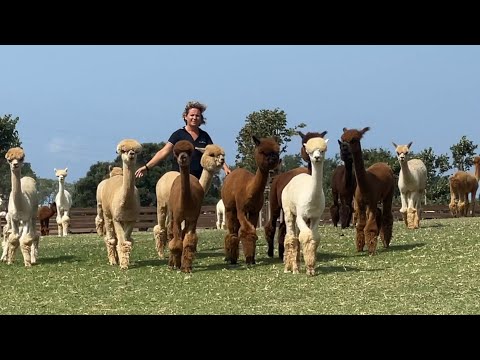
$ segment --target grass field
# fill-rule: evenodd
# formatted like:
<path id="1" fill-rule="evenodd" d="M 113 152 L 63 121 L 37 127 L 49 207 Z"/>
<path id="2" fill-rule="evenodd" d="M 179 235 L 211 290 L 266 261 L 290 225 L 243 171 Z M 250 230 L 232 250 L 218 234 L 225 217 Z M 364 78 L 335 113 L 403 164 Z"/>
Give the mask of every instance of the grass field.
<path id="1" fill-rule="evenodd" d="M 225 232 L 220 230 L 200 230 L 198 252 L 193 265 L 193 273 L 189 275 L 167 269 L 167 260 L 158 260 L 151 231 L 134 233 L 135 241 L 131 258 L 131 267 L 125 271 L 108 265 L 104 243 L 96 234 L 74 235 L 64 238 L 50 236 L 41 238 L 39 264 L 31 268 L 24 268 L 21 252 L 17 251 L 16 262 L 10 266 L 0 262 L 0 314 L 480 314 L 480 217 L 423 221 L 419 230 L 407 230 L 402 222 L 395 222 L 391 249 L 383 250 L 380 240 L 377 255 L 372 257 L 354 250 L 354 229 L 345 230 L 343 235 L 331 225 L 320 227 L 321 243 L 317 252 L 316 276 L 307 278 L 303 264 L 299 275 L 283 274 L 283 264 L 276 258 L 268 259 L 263 231 L 258 231 L 256 266 L 246 267 L 242 253 L 237 266 L 227 265 L 223 260 L 223 239 Z"/>

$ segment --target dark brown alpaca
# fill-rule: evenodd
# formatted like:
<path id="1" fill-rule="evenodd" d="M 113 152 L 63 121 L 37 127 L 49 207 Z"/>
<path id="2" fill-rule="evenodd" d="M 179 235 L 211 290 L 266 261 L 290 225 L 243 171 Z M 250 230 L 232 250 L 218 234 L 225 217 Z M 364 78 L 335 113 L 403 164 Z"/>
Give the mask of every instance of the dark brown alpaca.
<path id="1" fill-rule="evenodd" d="M 39 207 L 37 212 L 37 216 L 40 221 L 41 231 L 41 235 L 44 236 L 49 235 L 49 220 L 52 216 L 56 214 L 57 210 L 55 202 L 49 204 L 49 206 L 43 206 Z"/>
<path id="2" fill-rule="evenodd" d="M 269 198 L 270 214 L 270 218 L 264 228 L 268 247 L 268 256 L 273 258 L 274 252 L 274 240 L 276 229 L 276 225 L 282 209 L 281 195 L 283 190 L 293 177 L 299 174 L 304 173 L 311 174 L 311 166 L 310 159 L 303 145 L 312 138 L 319 137 L 324 137 L 327 131 L 321 132 L 323 133 L 311 132 L 305 134 L 298 132 L 302 139 L 301 154 L 303 160 L 307 162 L 308 168 L 303 167 L 290 170 L 275 177 L 271 184 Z M 278 245 L 278 252 L 279 258 L 283 260 L 284 250 L 284 240 L 286 232 L 286 225 L 282 218 L 279 224 Z"/>
<path id="3" fill-rule="evenodd" d="M 225 208 L 225 216 L 228 233 L 225 237 L 224 245 L 225 249 L 226 261 L 230 261 L 231 264 L 236 264 L 239 256 L 239 242 L 242 242 L 246 263 L 251 264 L 255 264 L 255 251 L 257 238 L 256 229 L 260 211 L 263 205 L 264 196 L 263 193 L 268 179 L 269 171 L 275 169 L 279 163 L 279 158 L 280 148 L 277 142 L 271 138 L 265 138 L 259 139 L 253 135 L 253 140 L 256 146 L 255 151 L 255 159 L 257 166 L 257 170 L 255 175 L 241 167 L 234 170 L 225 178 L 221 193 Z"/>
<path id="4" fill-rule="evenodd" d="M 353 201 L 356 185 L 356 180 L 353 168 L 353 158 L 349 148 L 348 144 L 338 141 L 340 148 L 340 152 L 341 160 L 345 163 L 336 168 L 333 173 L 331 183 L 333 199 L 333 204 L 330 208 L 331 218 L 334 226 L 337 227 L 339 220 L 342 229 L 349 227 L 353 212 Z"/>
<path id="5" fill-rule="evenodd" d="M 195 150 L 193 145 L 189 141 L 181 140 L 176 143 L 173 149 L 173 153 L 180 169 L 180 176 L 177 176 L 172 185 L 168 202 L 168 207 L 171 220 L 169 223 L 170 231 L 172 238 L 169 243 L 170 256 L 168 265 L 172 268 L 180 268 L 183 272 L 190 273 L 192 270 L 192 265 L 197 246 L 198 238 L 196 231 L 197 222 L 201 211 L 202 202 L 204 197 L 204 190 L 196 176 L 190 175 L 190 168 L 191 156 Z M 182 231 L 182 222 L 185 221 L 185 226 Z"/>
<path id="6" fill-rule="evenodd" d="M 380 232 L 384 248 L 388 248 L 391 240 L 393 224 L 392 205 L 395 184 L 393 172 L 389 165 L 385 163 L 376 163 L 365 170 L 360 141 L 363 135 L 371 128 L 367 127 L 361 130 L 349 129 L 343 128 L 344 132 L 341 137 L 342 142 L 349 144 L 353 159 L 357 185 L 354 197 L 357 221 L 356 230 L 356 245 L 357 251 L 362 251 L 366 242 L 370 256 L 376 253 L 377 237 Z M 378 212 L 377 205 L 380 201 L 383 205 L 381 216 Z"/>

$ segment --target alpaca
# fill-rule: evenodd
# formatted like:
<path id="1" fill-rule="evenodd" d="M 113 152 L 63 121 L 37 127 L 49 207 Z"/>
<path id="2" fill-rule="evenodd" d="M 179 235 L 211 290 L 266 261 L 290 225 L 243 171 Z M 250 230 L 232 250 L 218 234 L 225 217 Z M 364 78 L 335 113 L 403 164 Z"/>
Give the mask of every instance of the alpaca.
<path id="1" fill-rule="evenodd" d="M 169 263 L 169 268 L 179 268 L 184 272 L 191 273 L 193 259 L 197 248 L 198 236 L 196 232 L 197 221 L 201 211 L 201 207 L 205 192 L 199 181 L 195 176 L 191 175 L 189 170 L 192 155 L 195 150 L 194 146 L 187 140 L 181 140 L 174 145 L 173 152 L 180 169 L 180 175 L 176 177 L 172 185 L 168 202 L 168 209 L 171 219 L 169 226 L 172 237 L 169 243 L 169 248 L 170 252 Z M 182 231 L 182 222 L 186 221 L 184 229 Z"/>
<path id="2" fill-rule="evenodd" d="M 392 143 L 395 149 L 401 168 L 399 176 L 398 185 L 400 192 L 402 206 L 400 210 L 407 228 L 412 229 L 416 229 L 420 227 L 421 209 L 421 201 L 426 191 L 427 175 L 427 169 L 421 159 L 414 159 L 408 160 L 409 156 L 408 156 L 412 142 L 407 145 L 399 145 Z"/>
<path id="3" fill-rule="evenodd" d="M 43 236 L 48 236 L 49 234 L 49 220 L 52 216 L 56 214 L 57 210 L 56 203 L 54 202 L 49 204 L 49 206 L 43 206 L 39 207 L 37 212 L 37 216 L 40 222 L 41 234 Z"/>
<path id="4" fill-rule="evenodd" d="M 108 260 L 110 265 L 119 265 L 121 269 L 128 269 L 133 242 L 131 235 L 140 212 L 140 200 L 137 188 L 135 186 L 135 167 L 138 154 L 142 151 L 142 145 L 135 140 L 131 139 L 124 139 L 117 144 L 116 152 L 121 156 L 123 171 L 122 176 L 113 176 L 107 179 L 102 187 L 100 196 L 105 226 L 105 235 L 104 239 L 106 244 Z"/>
<path id="5" fill-rule="evenodd" d="M 267 253 L 269 257 L 273 257 L 274 253 L 274 241 L 277 221 L 280 217 L 278 240 L 278 257 L 283 260 L 284 252 L 284 241 L 286 230 L 285 222 L 281 216 L 282 204 L 281 195 L 284 188 L 294 176 L 303 173 L 311 174 L 311 167 L 310 158 L 302 145 L 301 152 L 301 157 L 307 164 L 308 168 L 303 167 L 290 170 L 275 177 L 271 183 L 269 197 L 269 202 L 270 218 L 264 228 L 266 238 L 268 247 Z M 298 133 L 302 139 L 302 144 L 307 142 L 311 138 L 319 137 L 323 138 L 328 131 L 325 131 L 321 133 L 313 132 L 308 132 L 306 135 L 299 131 Z"/>
<path id="6" fill-rule="evenodd" d="M 105 235 L 105 228 L 103 214 L 101 199 L 101 195 L 102 187 L 104 186 L 106 179 L 103 179 L 97 186 L 96 194 L 97 206 L 97 214 L 95 218 L 95 222 L 96 230 L 97 234 L 101 237 Z M 109 176 L 110 178 L 114 176 L 119 176 L 123 175 L 123 168 L 119 167 L 114 167 L 110 165 L 109 168 Z"/>
<path id="7" fill-rule="evenodd" d="M 459 171 L 449 178 L 451 199 L 449 206 L 451 212 L 454 217 L 461 216 L 468 216 L 469 210 L 469 202 L 468 195 L 471 194 L 472 208 L 472 217 L 475 213 L 476 193 L 478 189 L 478 181 L 480 178 L 480 159 L 475 164 L 476 167 L 475 172 L 475 176 L 469 173 L 463 171 Z"/>
<path id="8" fill-rule="evenodd" d="M 216 207 L 216 228 L 219 229 L 225 229 L 225 207 L 222 199 L 221 199 L 217 202 Z"/>
<path id="9" fill-rule="evenodd" d="M 333 199 L 333 204 L 330 208 L 330 212 L 333 225 L 337 228 L 339 220 L 342 228 L 349 228 L 353 213 L 353 200 L 356 187 L 356 180 L 353 168 L 353 159 L 348 145 L 338 140 L 337 140 L 340 147 L 340 156 L 344 164 L 336 167 L 332 174 L 331 184 Z"/>
<path id="10" fill-rule="evenodd" d="M 12 188 L 10 193 L 8 207 L 6 231 L 3 243 L 3 253 L 1 259 L 9 264 L 13 263 L 16 249 L 20 246 L 23 255 L 25 267 L 29 267 L 37 262 L 38 255 L 39 235 L 36 230 L 36 218 L 38 206 L 38 198 L 36 186 L 36 181 L 32 178 L 27 176 L 20 178 L 22 166 L 23 168 L 25 154 L 22 148 L 16 147 L 8 150 L 5 156 L 10 166 L 11 174 L 11 184 Z"/>
<path id="11" fill-rule="evenodd" d="M 374 255 L 376 251 L 377 243 L 377 237 L 379 233 L 384 247 L 388 248 L 391 241 L 393 225 L 392 204 L 395 183 L 392 169 L 385 163 L 376 163 L 365 169 L 360 141 L 365 133 L 370 129 L 368 126 L 361 130 L 343 128 L 343 133 L 340 140 L 348 144 L 353 157 L 355 174 L 357 182 L 354 198 L 357 223 L 356 226 L 356 248 L 358 252 L 363 251 L 366 242 L 369 254 Z M 377 207 L 378 202 L 382 202 L 383 207 L 381 211 Z"/>
<path id="12" fill-rule="evenodd" d="M 167 231 L 170 226 L 166 225 L 168 216 L 168 204 L 171 188 L 174 181 L 180 174 L 178 171 L 169 171 L 162 176 L 158 181 L 156 185 L 157 209 L 157 225 L 155 225 L 153 230 L 154 234 L 156 248 L 159 258 L 164 259 L 164 250 L 167 240 Z M 225 153 L 222 147 L 215 144 L 210 144 L 203 148 L 194 148 L 203 153 L 200 162 L 203 168 L 199 181 L 206 194 L 210 187 L 213 180 L 214 175 L 218 173 L 222 168 L 225 162 Z"/>
<path id="13" fill-rule="evenodd" d="M 291 271 L 295 274 L 299 273 L 300 261 L 300 242 L 302 247 L 306 268 L 306 274 L 312 276 L 315 274 L 316 252 L 319 242 L 319 235 L 318 228 L 325 206 L 325 197 L 323 187 L 323 169 L 328 139 L 319 138 L 313 138 L 304 143 L 304 147 L 310 158 L 311 168 L 311 175 L 307 174 L 300 174 L 292 178 L 282 191 L 282 201 L 286 226 L 285 246 L 286 250 L 284 273 Z"/>
<path id="14" fill-rule="evenodd" d="M 59 189 L 55 199 L 57 206 L 57 214 L 56 219 L 58 230 L 58 235 L 59 237 L 68 235 L 69 228 L 70 222 L 70 218 L 69 214 L 72 203 L 72 199 L 71 195 L 65 188 L 65 179 L 68 173 L 68 168 L 62 169 L 54 169 L 55 175 L 58 179 L 59 183 Z"/>
<path id="15" fill-rule="evenodd" d="M 247 264 L 255 264 L 255 252 L 257 237 L 256 230 L 260 211 L 263 206 L 264 198 L 264 191 L 269 175 L 269 171 L 275 169 L 279 164 L 279 160 L 280 148 L 277 142 L 271 138 L 265 138 L 259 139 L 255 136 L 252 136 L 255 146 L 255 159 L 257 166 L 257 170 L 255 175 L 243 168 L 238 168 L 234 170 L 225 178 L 221 193 L 225 208 L 226 221 L 228 232 L 225 237 L 224 243 L 225 255 L 225 260 L 232 264 L 236 264 L 239 256 L 239 242 L 242 242 L 244 255 Z"/>

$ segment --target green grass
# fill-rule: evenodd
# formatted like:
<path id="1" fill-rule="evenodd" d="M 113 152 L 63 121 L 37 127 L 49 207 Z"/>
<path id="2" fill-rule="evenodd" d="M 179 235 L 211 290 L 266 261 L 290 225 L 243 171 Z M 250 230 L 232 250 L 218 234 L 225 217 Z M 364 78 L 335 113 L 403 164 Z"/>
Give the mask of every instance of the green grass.
<path id="1" fill-rule="evenodd" d="M 237 266 L 227 265 L 223 260 L 223 239 L 225 232 L 218 230 L 204 230 L 199 232 L 198 251 L 191 276 L 167 268 L 167 260 L 159 260 L 155 252 L 152 232 L 134 233 L 135 241 L 131 258 L 131 267 L 125 271 L 108 265 L 104 243 L 96 234 L 74 235 L 64 238 L 51 236 L 41 238 L 39 264 L 31 268 L 24 268 L 21 252 L 17 250 L 16 261 L 13 265 L 0 264 L 0 314 L 480 314 L 480 299 L 478 292 L 480 281 L 480 218 L 466 218 L 422 221 L 420 230 L 406 230 L 402 222 L 395 222 L 391 248 L 384 251 L 379 240 L 377 255 L 372 257 L 354 250 L 354 229 L 345 230 L 343 235 L 331 225 L 320 227 L 321 243 L 317 252 L 317 276 L 306 277 L 303 261 L 300 275 L 283 274 L 283 264 L 276 258 L 267 258 L 263 230 L 258 232 L 256 266 L 246 267 L 242 253 Z"/>

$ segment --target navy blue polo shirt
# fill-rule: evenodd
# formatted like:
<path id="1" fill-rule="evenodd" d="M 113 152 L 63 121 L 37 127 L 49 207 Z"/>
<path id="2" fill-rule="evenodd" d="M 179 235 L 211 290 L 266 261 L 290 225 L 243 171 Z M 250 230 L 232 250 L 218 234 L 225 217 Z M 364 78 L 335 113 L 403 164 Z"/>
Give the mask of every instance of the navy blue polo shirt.
<path id="1" fill-rule="evenodd" d="M 203 148 L 210 144 L 214 144 L 209 134 L 205 131 L 199 128 L 199 135 L 195 141 L 193 139 L 191 135 L 184 128 L 180 128 L 172 134 L 168 140 L 171 144 L 175 145 L 178 141 L 182 140 L 186 140 L 192 143 L 196 147 Z M 190 169 L 190 174 L 194 175 L 195 177 L 200 178 L 203 169 L 200 163 L 201 158 L 202 154 L 199 150 L 195 150 L 191 160 Z M 179 171 L 179 167 L 177 162 L 173 157 L 172 166 L 172 170 Z"/>

